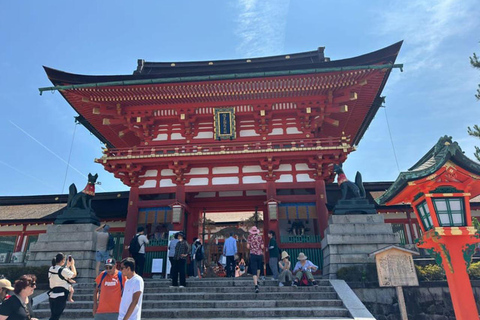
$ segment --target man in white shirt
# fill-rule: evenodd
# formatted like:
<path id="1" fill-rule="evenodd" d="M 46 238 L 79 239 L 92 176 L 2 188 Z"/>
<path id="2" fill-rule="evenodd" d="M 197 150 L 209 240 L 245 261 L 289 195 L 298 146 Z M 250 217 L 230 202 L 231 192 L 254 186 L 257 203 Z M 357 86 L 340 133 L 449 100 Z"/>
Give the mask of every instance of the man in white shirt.
<path id="1" fill-rule="evenodd" d="M 145 246 L 150 243 L 149 242 L 148 238 L 145 236 L 144 231 L 144 227 L 138 227 L 137 230 L 138 241 L 140 248 L 137 254 L 136 253 L 133 257 L 135 261 L 136 267 L 135 271 L 139 276 L 143 277 L 144 266 L 145 262 Z"/>
<path id="2" fill-rule="evenodd" d="M 127 280 L 125 284 L 123 293 L 120 304 L 118 320 L 141 320 L 141 313 L 143 297 L 144 285 L 143 278 L 135 273 L 135 262 L 133 258 L 129 257 L 122 260 L 121 264 L 121 268 L 122 274 L 126 276 Z"/>

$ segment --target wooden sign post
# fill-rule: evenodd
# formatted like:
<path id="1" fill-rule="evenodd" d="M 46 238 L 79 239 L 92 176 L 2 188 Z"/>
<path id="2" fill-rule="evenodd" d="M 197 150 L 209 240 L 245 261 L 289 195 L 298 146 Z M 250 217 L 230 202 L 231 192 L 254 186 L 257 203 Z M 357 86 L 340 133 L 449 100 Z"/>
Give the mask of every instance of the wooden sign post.
<path id="1" fill-rule="evenodd" d="M 372 253 L 375 257 L 379 283 L 379 287 L 395 287 L 397 294 L 401 316 L 401 320 L 408 320 L 406 306 L 402 286 L 418 286 L 418 279 L 416 273 L 412 255 L 419 255 L 418 252 L 395 246 L 389 246 L 387 247 Z"/>

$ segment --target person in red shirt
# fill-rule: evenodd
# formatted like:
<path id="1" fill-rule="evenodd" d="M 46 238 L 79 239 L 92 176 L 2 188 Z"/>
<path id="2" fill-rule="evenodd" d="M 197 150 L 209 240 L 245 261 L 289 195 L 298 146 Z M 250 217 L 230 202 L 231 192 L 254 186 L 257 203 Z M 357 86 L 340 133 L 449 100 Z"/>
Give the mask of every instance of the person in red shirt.
<path id="1" fill-rule="evenodd" d="M 96 284 L 93 296 L 93 311 L 94 319 L 99 320 L 117 320 L 118 318 L 120 304 L 123 288 L 127 279 L 121 272 L 116 269 L 116 263 L 114 259 L 107 259 L 105 263 L 105 270 L 98 275 L 96 279 Z"/>
<path id="2" fill-rule="evenodd" d="M 263 238 L 260 234 L 260 230 L 254 225 L 249 231 L 250 235 L 248 236 L 247 243 L 247 247 L 250 251 L 250 267 L 249 271 L 253 276 L 254 283 L 255 293 L 259 293 L 258 278 L 260 277 L 260 273 L 263 268 L 263 257 L 264 245 Z"/>

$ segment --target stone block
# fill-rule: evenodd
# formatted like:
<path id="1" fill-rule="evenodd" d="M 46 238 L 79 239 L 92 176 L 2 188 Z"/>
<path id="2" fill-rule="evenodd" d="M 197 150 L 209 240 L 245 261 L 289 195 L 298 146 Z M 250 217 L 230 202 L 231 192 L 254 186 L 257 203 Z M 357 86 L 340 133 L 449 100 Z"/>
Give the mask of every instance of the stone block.
<path id="1" fill-rule="evenodd" d="M 36 251 L 60 252 L 73 251 L 78 251 L 82 250 L 93 251 L 94 249 L 94 243 L 91 239 L 90 241 L 66 242 L 38 242 L 34 249 Z"/>
<path id="2" fill-rule="evenodd" d="M 326 233 L 331 234 L 369 234 L 373 233 L 382 234 L 392 234 L 392 229 L 391 224 L 382 223 L 380 224 L 350 223 L 352 224 L 333 224 L 327 227 Z"/>
<path id="3" fill-rule="evenodd" d="M 384 218 L 382 215 L 378 214 L 373 214 L 375 215 L 330 215 L 329 220 L 329 225 L 334 224 L 341 224 L 360 223 L 371 224 L 384 223 Z"/>
<path id="4" fill-rule="evenodd" d="M 354 235 L 350 235 L 326 234 L 322 242 L 322 247 L 333 244 L 371 244 L 380 243 L 385 244 L 385 246 L 392 244 L 398 244 L 400 241 L 398 234 L 370 234 Z"/>

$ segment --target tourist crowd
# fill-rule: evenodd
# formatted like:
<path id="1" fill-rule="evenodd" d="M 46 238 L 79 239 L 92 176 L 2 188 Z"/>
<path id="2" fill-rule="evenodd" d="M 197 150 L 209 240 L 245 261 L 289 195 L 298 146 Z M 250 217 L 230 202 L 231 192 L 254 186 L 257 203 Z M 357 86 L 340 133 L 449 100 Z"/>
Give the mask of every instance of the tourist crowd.
<path id="1" fill-rule="evenodd" d="M 145 259 L 145 246 L 150 243 L 144 233 L 143 227 L 139 227 L 129 246 L 131 257 L 123 259 L 118 270 L 116 260 L 110 257 L 112 246 L 108 225 L 103 225 L 96 229 L 97 236 L 96 259 L 96 283 L 93 294 L 93 317 L 97 320 L 140 320 L 141 316 L 144 287 L 143 274 Z M 239 242 L 232 231 L 223 246 L 222 255 L 218 264 L 225 269 L 226 277 L 241 277 L 248 273 L 253 276 L 254 292 L 259 293 L 259 280 L 264 271 L 264 255 L 268 249 L 269 259 L 268 264 L 272 273 L 273 280 L 277 280 L 279 286 L 317 285 L 312 274 L 319 269 L 301 251 L 292 272 L 290 257 L 286 251 L 281 251 L 277 244 L 274 230 L 268 233 L 269 242 L 266 248 L 259 229 L 254 226 L 248 230 L 247 247 L 250 253 L 248 264 L 238 252 L 237 242 Z M 200 239 L 194 238 L 192 245 L 187 244 L 184 232 L 176 232 L 169 242 L 167 255 L 170 263 L 170 269 L 171 287 L 186 288 L 186 267 L 188 258 L 192 266 L 192 276 L 201 279 L 204 275 L 205 249 Z M 15 281 L 13 287 L 9 280 L 0 278 L 0 320 L 35 320 L 32 309 L 32 295 L 36 286 L 36 275 L 25 274 Z M 74 257 L 58 253 L 52 260 L 52 265 L 49 269 L 48 274 L 50 289 L 48 293 L 51 315 L 49 320 L 59 320 L 68 302 L 73 302 L 73 280 L 77 275 Z M 103 261 L 105 270 L 99 270 Z"/>

